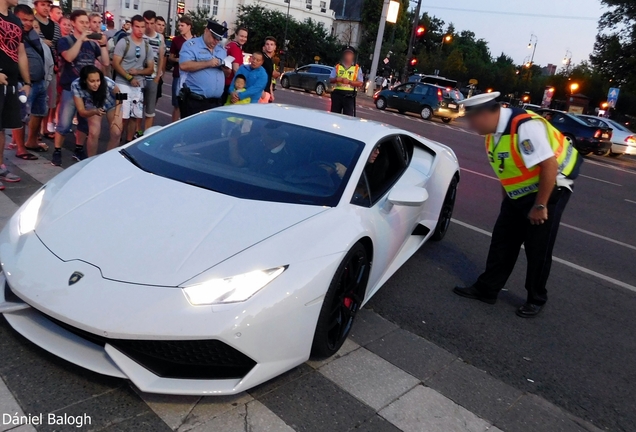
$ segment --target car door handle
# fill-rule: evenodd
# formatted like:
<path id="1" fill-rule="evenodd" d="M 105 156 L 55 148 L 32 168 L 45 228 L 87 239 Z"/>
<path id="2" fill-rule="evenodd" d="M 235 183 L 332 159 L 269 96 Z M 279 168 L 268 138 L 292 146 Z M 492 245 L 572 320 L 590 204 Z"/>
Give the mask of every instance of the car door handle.
<path id="1" fill-rule="evenodd" d="M 397 98 L 399 96 L 397 95 L 392 95 L 393 98 Z"/>

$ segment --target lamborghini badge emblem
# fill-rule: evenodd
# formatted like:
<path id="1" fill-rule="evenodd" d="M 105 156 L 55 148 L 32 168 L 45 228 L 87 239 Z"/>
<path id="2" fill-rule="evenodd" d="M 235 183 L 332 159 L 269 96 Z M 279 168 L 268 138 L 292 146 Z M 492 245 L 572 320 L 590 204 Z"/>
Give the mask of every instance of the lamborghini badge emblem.
<path id="1" fill-rule="evenodd" d="M 70 277 L 68 281 L 68 284 L 69 286 L 73 285 L 81 280 L 84 276 L 81 272 L 75 271 Z"/>

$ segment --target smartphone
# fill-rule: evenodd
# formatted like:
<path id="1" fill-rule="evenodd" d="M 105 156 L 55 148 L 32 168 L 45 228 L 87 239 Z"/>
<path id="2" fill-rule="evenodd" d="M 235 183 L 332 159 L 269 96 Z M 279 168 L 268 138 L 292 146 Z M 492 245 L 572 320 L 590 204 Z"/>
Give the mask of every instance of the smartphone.
<path id="1" fill-rule="evenodd" d="M 116 101 L 120 101 L 127 100 L 128 98 L 128 94 L 126 93 L 118 93 L 116 94 L 115 95 L 115 99 Z"/>
<path id="2" fill-rule="evenodd" d="M 87 38 L 93 40 L 101 40 L 102 38 L 102 34 L 100 33 L 92 33 L 88 35 Z"/>

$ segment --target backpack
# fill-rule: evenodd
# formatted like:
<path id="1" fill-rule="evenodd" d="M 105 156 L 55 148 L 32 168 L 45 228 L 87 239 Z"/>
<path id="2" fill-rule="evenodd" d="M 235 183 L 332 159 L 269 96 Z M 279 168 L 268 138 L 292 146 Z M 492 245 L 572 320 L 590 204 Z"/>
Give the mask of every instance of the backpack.
<path id="1" fill-rule="evenodd" d="M 125 37 L 129 35 L 127 32 L 121 29 L 120 29 L 108 40 L 107 44 L 110 58 L 112 59 L 113 53 L 116 45 L 119 41 L 120 40 Z"/>
<path id="2" fill-rule="evenodd" d="M 126 45 L 122 56 L 122 60 L 126 56 L 130 48 L 130 37 L 125 37 L 125 41 Z M 146 56 L 150 49 L 148 40 L 145 38 L 142 40 L 144 41 L 145 55 Z M 113 67 L 113 78 L 114 80 L 117 74 Z M 146 66 L 145 60 L 144 62 L 144 66 Z M 111 39 L 115 39 L 116 35 L 115 36 Z"/>

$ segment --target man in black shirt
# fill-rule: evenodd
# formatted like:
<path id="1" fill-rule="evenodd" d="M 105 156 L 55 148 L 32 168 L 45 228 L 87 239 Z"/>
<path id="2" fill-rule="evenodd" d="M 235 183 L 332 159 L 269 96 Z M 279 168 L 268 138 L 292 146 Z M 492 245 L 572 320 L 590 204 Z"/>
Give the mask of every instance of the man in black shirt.
<path id="1" fill-rule="evenodd" d="M 0 136 L 0 190 L 4 189 L 2 182 L 19 182 L 21 178 L 9 172 L 3 161 L 3 152 L 5 144 L 5 129 L 15 129 L 23 127 L 20 116 L 20 102 L 18 96 L 18 84 L 20 75 L 23 80 L 23 90 L 27 97 L 30 89 L 28 61 L 23 41 L 23 31 L 21 21 L 9 11 L 9 7 L 17 6 L 18 0 L 0 0 Z"/>
<path id="2" fill-rule="evenodd" d="M 267 98 L 270 103 L 274 101 L 273 82 L 280 76 L 279 72 L 275 70 L 275 66 L 273 60 L 277 45 L 276 39 L 272 36 L 267 36 L 265 39 L 263 48 L 264 60 L 263 67 L 267 73 L 268 77 L 268 81 L 263 93 L 263 97 Z"/>
<path id="3" fill-rule="evenodd" d="M 240 145 L 237 138 L 230 138 L 230 159 L 235 166 L 248 168 L 252 171 L 277 177 L 283 177 L 292 170 L 298 167 L 299 159 L 297 154 L 288 146 L 286 141 L 289 136 L 279 124 L 271 123 L 263 126 L 259 133 L 250 137 Z"/>

